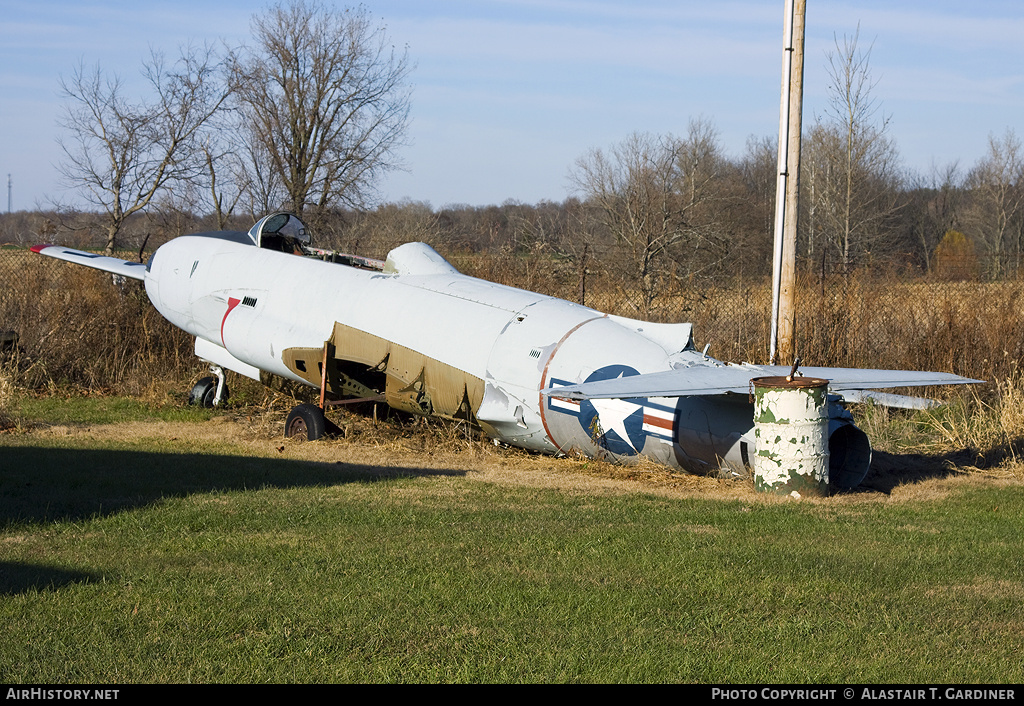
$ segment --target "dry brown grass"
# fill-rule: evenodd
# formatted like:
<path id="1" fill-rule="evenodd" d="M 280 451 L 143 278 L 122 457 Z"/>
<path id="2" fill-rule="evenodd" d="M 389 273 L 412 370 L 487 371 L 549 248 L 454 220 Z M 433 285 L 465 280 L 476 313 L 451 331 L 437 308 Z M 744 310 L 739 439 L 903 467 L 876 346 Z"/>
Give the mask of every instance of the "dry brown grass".
<path id="1" fill-rule="evenodd" d="M 107 391 L 133 395 L 144 395 L 156 381 L 178 380 L 191 377 L 198 364 L 191 351 L 192 338 L 165 321 L 150 304 L 139 282 L 131 281 L 118 285 L 105 273 L 52 260 L 24 251 L 0 251 L 0 270 L 8 279 L 0 304 L 0 319 L 4 327 L 18 333 L 19 347 L 14 356 L 19 384 L 35 389 L 63 387 L 82 390 Z"/>
<path id="2" fill-rule="evenodd" d="M 798 353 L 806 365 L 942 370 L 989 380 L 1009 379 L 1024 354 L 1024 283 L 939 283 L 923 281 L 877 280 L 868 275 L 853 275 L 821 282 L 814 278 L 801 279 L 798 294 Z M 66 386 L 146 395 L 155 381 L 193 379 L 200 367 L 192 354 L 190 338 L 166 322 L 149 304 L 138 282 L 116 287 L 108 275 L 21 251 L 0 251 L 0 271 L 9 282 L 0 295 L 0 323 L 20 336 L 19 383 L 29 387 Z M 697 346 L 711 343 L 711 354 L 721 359 L 766 362 L 769 328 L 770 283 L 764 279 L 743 282 L 674 282 L 656 303 L 655 319 L 694 322 Z M 535 256 L 495 255 L 451 258 L 468 274 L 577 301 L 580 275 L 570 263 L 544 254 Z M 600 310 L 632 317 L 638 316 L 629 287 L 606 262 L 588 275 L 586 303 Z"/>
<path id="3" fill-rule="evenodd" d="M 825 279 L 804 275 L 799 278 L 797 296 L 797 352 L 807 365 L 933 370 L 948 371 L 988 380 L 1006 379 L 1024 356 L 1024 282 L 947 282 L 891 277 L 878 278 L 868 271 Z M 681 280 L 671 281 L 654 304 L 652 320 L 693 322 L 698 348 L 710 342 L 712 356 L 728 361 L 766 362 L 770 329 L 771 286 L 767 278 L 751 278 L 745 281 Z M 453 259 L 467 274 L 572 300 L 579 299 L 579 273 L 569 262 L 535 256 L 481 255 Z M 638 317 L 635 286 L 619 277 L 613 262 L 595 263 L 587 277 L 586 304 L 603 312 Z"/>
<path id="4" fill-rule="evenodd" d="M 1024 283 L 946 283 L 879 281 L 867 276 L 852 276 L 824 283 L 811 279 L 800 281 L 798 324 L 800 354 L 806 364 L 946 370 L 994 381 L 977 389 L 949 391 L 955 403 L 921 421 L 881 410 L 860 421 L 879 450 L 872 476 L 886 493 L 902 484 L 967 472 L 1021 479 L 1024 471 L 1024 379 L 1016 364 L 1024 355 Z M 181 398 L 205 367 L 193 356 L 191 339 L 159 317 L 135 281 L 119 288 L 108 275 L 21 251 L 0 251 L 0 271 L 8 277 L 0 299 L 0 327 L 18 332 L 19 349 L 7 352 L 4 385 L 36 390 L 129 394 L 155 404 Z M 677 282 L 661 301 L 658 319 L 694 322 L 698 346 L 710 341 L 712 354 L 723 359 L 762 362 L 767 338 L 768 283 L 760 280 L 738 284 Z M 427 421 L 408 427 L 346 414 L 342 439 L 329 443 L 356 446 L 382 458 L 409 453 L 423 459 L 495 452 L 466 429 Z M 578 273 L 568 263 L 547 256 L 452 258 L 470 274 L 575 300 L 578 293 Z M 577 475 L 665 488 L 694 488 L 701 493 L 746 493 L 715 481 L 674 474 L 660 467 L 617 466 L 589 460 L 563 459 L 557 465 Z M 255 438 L 276 439 L 290 402 L 255 386 L 241 391 L 246 418 L 238 422 Z M 613 313 L 635 316 L 626 283 L 614 278 L 609 268 L 596 267 L 588 279 L 588 304 Z M 503 450 L 500 463 L 519 458 L 525 464 L 551 464 L 551 460 Z M 18 424 L 0 399 L 0 423 L 9 428 Z"/>
<path id="5" fill-rule="evenodd" d="M 11 405 L 14 389 L 13 377 L 7 369 L 7 366 L 0 362 L 0 432 L 11 430 L 18 427 L 18 422 L 11 412 Z"/>
<path id="6" fill-rule="evenodd" d="M 468 434 L 458 425 L 387 420 L 374 421 L 370 416 L 353 414 L 331 415 L 346 434 L 312 443 L 283 438 L 283 420 L 291 401 L 280 397 L 262 408 L 228 409 L 205 422 L 142 421 L 99 425 L 39 425 L 19 433 L 40 437 L 59 437 L 64 445 L 76 439 L 131 443 L 152 443 L 168 453 L 179 447 L 182 453 L 204 452 L 363 466 L 385 476 L 392 469 L 425 469 L 443 475 L 452 470 L 470 479 L 493 484 L 554 489 L 578 495 L 643 493 L 675 498 L 697 498 L 739 502 L 746 506 L 798 502 L 819 505 L 823 510 L 846 508 L 850 510 L 863 503 L 917 502 L 937 500 L 973 487 L 997 485 L 1019 486 L 1024 477 L 967 468 L 940 468 L 935 460 L 927 462 L 911 457 L 903 465 L 898 455 L 885 455 L 896 467 L 874 469 L 875 482 L 856 491 L 823 498 L 795 498 L 755 493 L 751 479 L 729 480 L 685 474 L 645 460 L 627 467 L 598 460 L 572 457 L 556 458 L 500 446 Z M 928 468 L 918 476 L 907 470 L 916 463 Z"/>
<path id="7" fill-rule="evenodd" d="M 929 411 L 913 413 L 881 407 L 863 406 L 855 408 L 858 425 L 867 433 L 875 449 L 871 472 L 864 484 L 895 497 L 907 497 L 912 491 L 919 500 L 922 494 L 946 494 L 951 482 L 958 487 L 972 483 L 1005 483 L 1019 485 L 1024 478 L 1024 375 L 1018 372 L 992 386 L 993 392 L 987 395 L 969 389 L 954 397 L 948 404 Z"/>
<path id="8" fill-rule="evenodd" d="M 807 286 L 802 293 L 798 322 L 802 337 L 802 350 L 817 363 L 840 366 L 940 370 L 991 380 L 1009 377 L 1024 353 L 1024 317 L 1022 311 L 1024 288 L 1017 282 L 989 283 L 946 283 L 878 281 L 866 277 L 837 280 L 823 292 Z"/>

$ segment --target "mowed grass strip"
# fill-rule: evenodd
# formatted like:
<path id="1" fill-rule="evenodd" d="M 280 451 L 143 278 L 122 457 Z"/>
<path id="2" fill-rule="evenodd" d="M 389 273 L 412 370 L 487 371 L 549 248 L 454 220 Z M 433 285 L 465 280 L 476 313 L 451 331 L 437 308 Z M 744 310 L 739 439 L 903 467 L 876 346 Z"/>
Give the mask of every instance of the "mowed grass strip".
<path id="1" fill-rule="evenodd" d="M 156 405 L 132 398 L 104 395 L 60 395 L 56 394 L 31 396 L 14 394 L 8 404 L 10 414 L 30 425 L 34 422 L 40 422 L 47 426 L 70 423 L 76 425 L 124 423 L 122 422 L 158 419 L 168 421 L 196 421 L 207 420 L 214 416 L 213 410 L 195 406 L 184 405 L 180 402 Z"/>
<path id="2" fill-rule="evenodd" d="M 0 621 L 7 637 L 0 646 L 0 680 L 8 682 L 952 682 L 1021 682 L 1024 674 L 1019 656 L 1024 645 L 1024 571 L 1021 567 L 1024 494 L 1018 482 L 970 486 L 925 501 L 805 502 L 676 498 L 654 493 L 612 492 L 572 481 L 561 488 L 487 482 L 468 464 L 448 467 L 293 460 L 268 445 L 266 454 L 238 444 L 155 436 L 131 440 L 27 434 L 0 434 Z"/>

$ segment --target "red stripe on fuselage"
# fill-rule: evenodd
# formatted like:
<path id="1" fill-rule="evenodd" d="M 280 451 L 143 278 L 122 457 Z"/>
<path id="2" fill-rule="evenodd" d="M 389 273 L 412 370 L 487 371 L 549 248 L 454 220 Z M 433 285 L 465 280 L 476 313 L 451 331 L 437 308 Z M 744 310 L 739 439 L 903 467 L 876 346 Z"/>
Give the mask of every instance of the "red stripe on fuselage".
<path id="1" fill-rule="evenodd" d="M 228 307 L 222 320 L 222 323 L 220 329 L 220 333 L 223 345 L 226 349 L 226 344 L 224 340 L 224 327 L 227 317 L 236 306 L 241 303 L 241 300 L 229 296 L 228 301 Z"/>
<path id="2" fill-rule="evenodd" d="M 669 430 L 673 431 L 673 421 L 659 417 L 649 415 L 645 414 L 643 418 L 643 423 L 647 425 Z"/>

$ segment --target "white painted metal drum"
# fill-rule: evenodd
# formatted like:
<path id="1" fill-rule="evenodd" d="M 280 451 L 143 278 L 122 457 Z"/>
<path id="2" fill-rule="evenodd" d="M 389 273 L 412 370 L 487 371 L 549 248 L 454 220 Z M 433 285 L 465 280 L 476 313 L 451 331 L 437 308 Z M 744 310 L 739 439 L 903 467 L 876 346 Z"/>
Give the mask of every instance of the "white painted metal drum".
<path id="1" fill-rule="evenodd" d="M 756 490 L 781 494 L 826 495 L 829 489 L 829 429 L 828 380 L 814 378 L 761 377 L 752 380 L 755 395 L 754 420 L 755 443 L 754 480 Z"/>

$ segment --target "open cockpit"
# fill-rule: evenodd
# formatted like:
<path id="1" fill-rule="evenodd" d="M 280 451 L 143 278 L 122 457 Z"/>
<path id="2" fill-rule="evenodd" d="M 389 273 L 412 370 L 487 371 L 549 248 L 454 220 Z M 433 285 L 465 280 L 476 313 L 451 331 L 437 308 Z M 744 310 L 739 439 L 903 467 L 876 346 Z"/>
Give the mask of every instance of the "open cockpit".
<path id="1" fill-rule="evenodd" d="M 383 261 L 313 247 L 310 229 L 293 213 L 279 212 L 268 215 L 257 222 L 248 232 L 248 236 L 252 243 L 261 248 L 318 259 L 361 269 L 381 271 L 385 268 Z"/>

